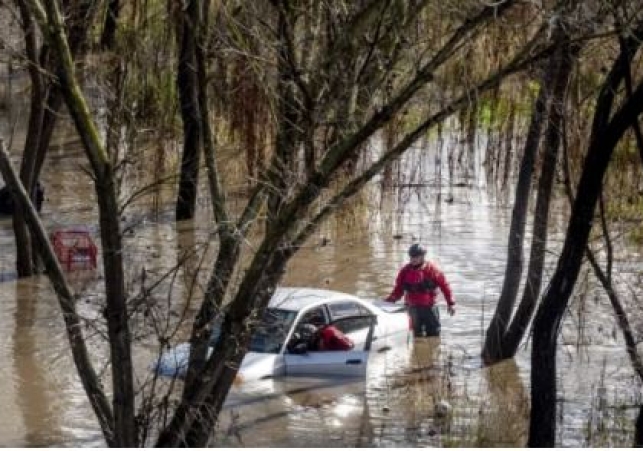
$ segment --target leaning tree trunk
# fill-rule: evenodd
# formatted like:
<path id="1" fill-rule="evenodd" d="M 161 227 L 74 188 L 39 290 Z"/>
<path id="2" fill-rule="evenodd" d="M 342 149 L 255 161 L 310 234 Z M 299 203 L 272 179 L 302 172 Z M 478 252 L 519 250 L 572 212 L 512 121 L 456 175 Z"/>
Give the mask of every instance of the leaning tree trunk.
<path id="1" fill-rule="evenodd" d="M 488 329 L 483 350 L 483 359 L 489 364 L 514 356 L 521 341 L 524 331 L 532 316 L 536 298 L 540 290 L 547 233 L 549 205 L 560 143 L 560 128 L 565 99 L 565 94 L 573 62 L 569 44 L 562 44 L 567 37 L 564 31 L 559 27 L 556 32 L 559 47 L 551 57 L 542 80 L 542 87 L 535 105 L 532 120 L 525 145 L 525 149 L 521 165 L 514 203 L 508 248 L 508 258 L 502 290 L 496 311 Z M 545 117 L 549 118 L 540 177 L 529 266 L 525 291 L 516 316 L 510 321 L 519 287 L 523 265 L 523 242 L 533 170 L 541 132 Z M 549 111 L 545 113 L 549 95 L 553 98 Z"/>
<path id="2" fill-rule="evenodd" d="M 272 296 L 277 283 L 283 275 L 286 263 L 293 254 L 293 249 L 283 244 L 281 237 L 283 232 L 273 229 L 266 238 L 257 252 L 234 298 L 227 308 L 221 327 L 221 333 L 212 353 L 217 359 L 210 358 L 204 368 L 207 377 L 203 377 L 199 384 L 192 384 L 190 391 L 186 393 L 175 413 L 171 423 L 159 436 L 157 446 L 164 447 L 186 446 L 191 447 L 203 447 L 207 445 L 222 405 L 233 382 L 248 345 L 251 334 L 250 323 L 246 320 L 252 313 L 260 317 Z"/>
<path id="3" fill-rule="evenodd" d="M 62 21 L 62 15 L 55 0 L 44 0 L 44 8 L 38 0 L 29 0 L 30 6 L 38 21 L 45 40 L 52 48 L 57 58 L 58 78 L 64 99 L 75 125 L 92 169 L 98 201 L 101 239 L 103 254 L 106 306 L 104 311 L 108 330 L 112 379 L 113 443 L 121 447 L 133 447 L 137 445 L 137 429 L 135 415 L 135 396 L 131 350 L 131 338 L 128 319 L 127 300 L 124 280 L 122 247 L 118 206 L 112 165 L 109 156 L 104 148 L 74 73 L 74 63 L 72 54 Z M 70 27 L 70 37 L 74 29 L 79 27 Z M 93 393 L 86 393 L 91 397 Z"/>
<path id="4" fill-rule="evenodd" d="M 37 42 L 33 20 L 26 0 L 15 0 L 20 12 L 25 39 L 28 68 L 32 85 L 30 113 L 20 172 L 20 178 L 34 200 L 36 186 L 62 103 L 61 93 L 55 82 L 44 77 L 44 73 L 52 71 L 55 60 L 51 55 L 47 45 L 43 45 L 38 57 Z M 37 259 L 38 251 L 36 243 L 32 240 L 21 207 L 17 205 L 13 221 L 17 253 L 16 266 L 19 277 L 25 277 L 33 274 L 37 269 Z M 66 13 L 69 32 L 69 42 L 72 54 L 78 54 L 86 41 L 87 31 L 95 10 L 95 1 L 82 1 L 71 5 Z"/>
<path id="5" fill-rule="evenodd" d="M 58 299 L 71 349 L 73 359 L 78 371 L 79 377 L 98 421 L 108 446 L 115 446 L 113 427 L 114 423 L 112 411 L 101 385 L 100 379 L 92 364 L 83 333 L 83 322 L 77 312 L 74 294 L 66 279 L 42 224 L 25 188 L 13 170 L 5 150 L 3 141 L 0 137 L 0 172 L 7 184 L 11 186 L 14 202 L 21 206 L 33 237 Z"/>
<path id="6" fill-rule="evenodd" d="M 516 353 L 525 332 L 532 318 L 541 289 L 548 233 L 548 222 L 550 203 L 561 141 L 562 119 L 564 115 L 566 92 L 574 62 L 579 51 L 578 47 L 571 48 L 569 44 L 565 44 L 558 54 L 560 59 L 560 65 L 554 81 L 552 100 L 548 114 L 549 122 L 545 138 L 544 151 L 535 212 L 529 265 L 522 299 L 503 340 L 503 350 L 505 358 L 513 357 Z"/>
<path id="7" fill-rule="evenodd" d="M 177 36 L 180 48 L 178 61 L 177 88 L 179 95 L 184 137 L 179 186 L 176 208 L 176 220 L 192 219 L 195 212 L 198 184 L 200 154 L 202 143 L 202 133 L 200 119 L 200 111 L 198 97 L 198 86 L 196 52 L 196 32 L 198 28 L 200 12 L 198 0 L 189 0 L 185 9 L 179 7 L 177 12 L 179 16 L 177 30 Z"/>
<path id="8" fill-rule="evenodd" d="M 563 249 L 549 287 L 537 312 L 534 324 L 531 365 L 536 370 L 531 372 L 531 396 L 532 402 L 528 446 L 533 447 L 553 447 L 555 443 L 556 421 L 556 356 L 558 332 L 582 264 L 594 218 L 594 213 L 602 188 L 602 182 L 614 149 L 626 130 L 643 110 L 643 84 L 639 85 L 615 115 L 609 120 L 615 93 L 623 78 L 623 54 L 638 48 L 643 32 L 643 24 L 639 24 L 632 38 L 629 50 L 622 52 L 603 86 L 597 103 L 591 140 L 574 203 Z"/>
<path id="9" fill-rule="evenodd" d="M 40 129 L 44 115 L 45 90 L 43 77 L 38 67 L 38 55 L 36 33 L 36 27 L 26 4 L 20 0 L 16 2 L 20 12 L 21 24 L 25 40 L 25 51 L 28 64 L 28 70 L 31 82 L 30 108 L 28 126 L 20 170 L 20 180 L 34 201 L 36 180 L 35 171 L 37 156 L 41 134 Z M 19 278 L 31 276 L 37 271 L 35 253 L 32 253 L 33 247 L 23 210 L 19 202 L 14 202 L 15 208 L 13 219 L 13 226 L 16 242 L 16 270 Z"/>

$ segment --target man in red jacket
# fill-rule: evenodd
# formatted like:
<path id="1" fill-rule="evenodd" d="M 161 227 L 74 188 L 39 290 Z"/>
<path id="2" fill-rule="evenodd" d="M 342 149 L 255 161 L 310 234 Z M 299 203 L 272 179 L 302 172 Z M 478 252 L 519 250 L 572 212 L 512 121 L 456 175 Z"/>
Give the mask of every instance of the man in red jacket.
<path id="1" fill-rule="evenodd" d="M 439 336 L 441 327 L 438 307 L 436 306 L 437 288 L 441 290 L 447 302 L 449 315 L 455 314 L 455 305 L 450 287 L 443 273 L 433 264 L 424 260 L 426 252 L 425 248 L 419 244 L 413 244 L 409 249 L 410 262 L 401 269 L 397 277 L 393 291 L 385 300 L 389 302 L 395 302 L 405 295 L 405 302 L 408 307 L 412 326 L 416 337 L 421 337 L 424 331 L 427 336 Z"/>

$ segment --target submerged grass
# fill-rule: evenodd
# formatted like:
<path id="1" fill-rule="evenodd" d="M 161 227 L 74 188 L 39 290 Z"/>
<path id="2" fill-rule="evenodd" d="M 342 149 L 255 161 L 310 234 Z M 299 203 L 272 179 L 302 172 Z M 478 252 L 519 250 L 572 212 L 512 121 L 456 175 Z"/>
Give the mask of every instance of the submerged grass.
<path id="1" fill-rule="evenodd" d="M 593 391 L 589 413 L 584 428 L 584 446 L 593 448 L 600 447 L 631 447 L 633 442 L 633 427 L 635 415 L 638 411 L 640 400 L 631 405 L 625 404 L 615 389 L 611 387 L 611 400 L 610 396 L 610 388 L 607 384 L 605 370 L 607 364 L 604 360 L 603 369 L 599 382 Z"/>

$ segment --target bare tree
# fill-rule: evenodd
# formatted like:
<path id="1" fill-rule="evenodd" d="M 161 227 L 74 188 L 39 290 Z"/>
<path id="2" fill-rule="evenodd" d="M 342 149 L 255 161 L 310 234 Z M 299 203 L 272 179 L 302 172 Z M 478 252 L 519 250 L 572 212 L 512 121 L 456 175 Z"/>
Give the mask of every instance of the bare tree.
<path id="1" fill-rule="evenodd" d="M 30 9 L 38 23 L 45 39 L 52 48 L 58 61 L 58 76 L 62 94 L 76 126 L 92 169 L 98 198 L 101 241 L 103 248 L 103 262 L 105 270 L 105 291 L 107 303 L 105 313 L 107 323 L 112 365 L 112 398 L 113 423 L 110 427 L 109 441 L 118 446 L 136 446 L 137 441 L 134 405 L 135 399 L 131 353 L 131 343 L 126 300 L 123 265 L 122 242 L 113 168 L 112 163 L 102 144 L 83 95 L 76 79 L 72 54 L 63 24 L 62 17 L 58 4 L 55 0 L 47 0 L 41 4 L 38 0 L 28 0 Z M 102 417 L 112 416 L 105 413 L 101 412 Z M 86 366 L 78 369 L 86 371 Z M 87 396 L 94 396 L 93 392 Z"/>
<path id="2" fill-rule="evenodd" d="M 601 88 L 596 105 L 589 148 L 584 163 L 561 255 L 549 286 L 535 317 L 532 351 L 532 368 L 539 368 L 531 373 L 531 386 L 532 402 L 529 441 L 529 446 L 554 446 L 556 425 L 556 354 L 558 333 L 563 315 L 566 309 L 582 264 L 594 218 L 594 211 L 600 195 L 604 176 L 613 151 L 625 132 L 643 111 L 643 84 L 638 85 L 620 107 L 615 108 L 614 104 L 618 90 L 630 68 L 625 62 L 630 61 L 640 46 L 643 30 L 643 23 L 639 21 L 629 34 L 626 42 Z"/>
<path id="3" fill-rule="evenodd" d="M 518 2 L 511 0 L 487 7 L 476 1 L 463 3 L 444 33 L 427 43 L 420 38 L 414 46 L 409 43 L 409 30 L 418 25 L 430 2 L 426 0 L 374 0 L 336 5 L 316 0 L 297 2 L 285 0 L 270 2 L 247 2 L 241 8 L 249 8 L 252 23 L 238 23 L 237 5 L 223 1 L 213 13 L 219 20 L 229 19 L 231 50 L 243 53 L 244 33 L 260 33 L 266 42 L 263 53 L 252 57 L 265 63 L 262 70 L 271 103 L 276 138 L 264 170 L 260 173 L 243 211 L 235 217 L 225 199 L 225 175 L 217 164 L 217 146 L 211 124 L 208 73 L 210 18 L 206 5 L 191 1 L 182 19 L 193 21 L 183 27 L 184 45 L 190 47 L 188 63 L 192 125 L 200 129 L 220 245 L 203 300 L 192 328 L 189 370 L 180 403 L 159 435 L 158 446 L 206 446 L 251 337 L 256 318 L 261 316 L 290 260 L 322 222 L 435 125 L 469 105 L 469 99 L 498 87 L 504 80 L 552 54 L 552 46 L 544 40 L 544 28 L 528 27 L 524 42 L 502 59 L 502 64 L 452 91 L 454 96 L 428 108 L 419 123 L 405 131 L 394 145 L 360 168 L 355 167 L 367 144 L 385 125 L 424 98 L 444 76 L 449 65 L 459 61 L 484 30 L 513 9 Z M 122 237 L 116 192 L 115 167 L 98 134 L 74 70 L 74 62 L 57 0 L 26 0 L 35 20 L 58 62 L 56 74 L 63 97 L 81 139 L 91 170 L 97 195 L 105 277 L 105 313 L 110 351 L 112 405 L 100 387 L 95 395 L 90 361 L 77 366 L 109 444 L 127 447 L 141 445 L 137 422 L 131 353 L 132 336 L 125 284 Z M 206 354 L 213 321 L 222 312 L 222 331 L 210 357 Z M 240 257 L 250 231 L 258 231 L 259 243 L 251 249 L 250 262 L 244 266 Z M 301 38 L 304 25 L 320 20 L 313 42 Z M 28 196 L 20 196 L 21 205 L 29 212 Z M 82 337 L 74 336 L 74 346 L 83 343 Z M 68 300 L 68 294 L 61 291 L 58 299 Z"/>
<path id="4" fill-rule="evenodd" d="M 60 90 L 55 80 L 51 79 L 47 74 L 55 70 L 58 61 L 47 44 L 39 45 L 37 31 L 25 0 L 15 0 L 20 16 L 25 45 L 25 61 L 31 82 L 30 108 L 28 126 L 19 176 L 34 200 L 36 195 L 36 187 L 62 102 Z M 81 54 L 87 38 L 87 31 L 91 25 L 96 6 L 94 1 L 80 1 L 69 5 L 66 11 L 70 49 L 73 55 Z M 34 274 L 37 268 L 36 253 L 27 227 L 22 209 L 18 206 L 14 214 L 13 223 L 17 252 L 16 264 L 18 277 L 26 277 Z"/>
<path id="5" fill-rule="evenodd" d="M 514 202 L 505 276 L 501 293 L 496 310 L 487 331 L 483 354 L 486 363 L 492 363 L 514 356 L 532 318 L 541 290 L 548 231 L 549 206 L 553 188 L 562 133 L 562 121 L 565 113 L 566 93 L 573 67 L 581 49 L 580 42 L 571 43 L 573 26 L 569 21 L 576 7 L 567 5 L 569 7 L 553 13 L 551 33 L 558 49 L 551 58 L 542 79 L 541 90 L 534 108 L 534 113 L 525 146 Z M 518 308 L 514 309 L 523 269 L 523 242 L 535 156 L 540 140 L 540 132 L 545 116 L 548 120 L 543 148 L 534 218 L 529 264 L 522 298 Z M 548 112 L 543 111 L 549 101 Z"/>

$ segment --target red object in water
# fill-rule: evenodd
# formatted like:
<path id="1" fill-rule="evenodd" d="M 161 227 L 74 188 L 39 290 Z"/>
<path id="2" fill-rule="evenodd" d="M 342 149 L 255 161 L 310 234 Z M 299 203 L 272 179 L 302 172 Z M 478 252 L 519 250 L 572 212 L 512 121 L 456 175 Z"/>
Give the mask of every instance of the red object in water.
<path id="1" fill-rule="evenodd" d="M 51 236 L 51 240 L 58 260 L 65 270 L 69 271 L 77 269 L 95 269 L 97 266 L 97 248 L 92 239 L 87 229 L 82 228 L 80 229 L 64 229 L 53 232 Z"/>

